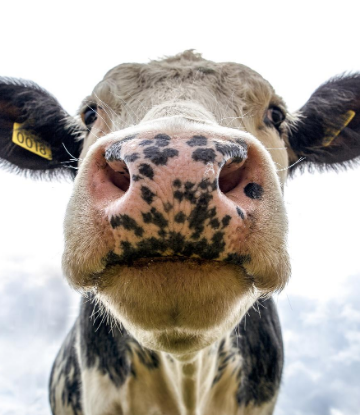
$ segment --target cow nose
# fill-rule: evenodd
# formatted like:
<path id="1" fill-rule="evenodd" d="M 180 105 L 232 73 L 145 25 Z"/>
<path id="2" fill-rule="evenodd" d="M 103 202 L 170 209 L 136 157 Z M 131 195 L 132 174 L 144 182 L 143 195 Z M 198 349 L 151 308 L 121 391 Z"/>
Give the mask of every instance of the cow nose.
<path id="1" fill-rule="evenodd" d="M 187 190 L 193 187 L 195 178 L 204 178 L 200 181 L 200 185 L 204 187 L 204 182 L 211 182 L 215 190 L 219 186 L 220 191 L 226 193 L 233 189 L 239 182 L 241 168 L 247 157 L 247 145 L 244 140 L 238 139 L 234 142 L 224 142 L 214 139 L 210 141 L 203 135 L 194 135 L 190 139 L 173 142 L 168 134 L 156 134 L 153 140 L 146 139 L 138 141 L 139 148 L 134 150 L 133 146 L 127 151 L 122 150 L 127 139 L 114 143 L 108 147 L 105 153 L 105 158 L 112 171 L 111 178 L 116 186 L 124 192 L 128 191 L 131 181 L 136 182 L 142 180 L 151 179 L 149 183 L 155 186 L 164 179 L 160 177 L 154 182 L 154 169 L 162 175 L 161 166 L 167 166 L 169 159 L 176 158 L 176 166 L 172 171 L 167 168 L 163 169 L 174 178 L 172 186 L 176 188 L 181 187 L 181 177 L 186 185 Z M 135 192 L 138 190 L 135 185 L 131 192 Z M 177 190 L 173 196 L 180 195 Z M 193 162 L 193 168 L 190 167 Z"/>
<path id="2" fill-rule="evenodd" d="M 235 263 L 243 263 L 247 255 L 239 255 L 239 245 L 246 237 L 246 222 L 256 204 L 261 202 L 264 190 L 262 184 L 262 174 L 257 171 L 262 162 L 261 157 L 256 157 L 256 146 L 251 148 L 253 162 L 249 163 L 248 143 L 242 138 L 226 139 L 213 135 L 188 135 L 184 134 L 173 136 L 163 133 L 141 134 L 125 138 L 107 145 L 102 150 L 103 163 L 97 163 L 102 166 L 93 177 L 93 196 L 101 203 L 108 219 L 115 243 L 112 255 L 119 262 L 130 263 L 140 258 L 178 256 L 199 258 L 207 260 L 222 260 Z"/>

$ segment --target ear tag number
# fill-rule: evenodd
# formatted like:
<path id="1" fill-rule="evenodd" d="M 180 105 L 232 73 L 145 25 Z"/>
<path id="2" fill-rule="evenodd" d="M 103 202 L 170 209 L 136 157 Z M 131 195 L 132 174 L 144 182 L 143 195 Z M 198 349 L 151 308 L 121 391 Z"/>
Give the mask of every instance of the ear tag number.
<path id="1" fill-rule="evenodd" d="M 21 124 L 15 123 L 14 122 L 12 138 L 12 142 L 29 151 L 49 160 L 52 160 L 52 152 L 50 146 L 46 143 L 27 131 L 21 128 Z"/>
<path id="2" fill-rule="evenodd" d="M 345 127 L 349 124 L 356 114 L 354 111 L 350 110 L 343 114 L 340 118 L 340 120 L 338 120 L 342 123 L 339 125 L 339 129 L 335 130 L 332 129 L 327 131 L 327 132 L 322 144 L 326 147 L 330 145 L 337 136 L 342 132 Z"/>

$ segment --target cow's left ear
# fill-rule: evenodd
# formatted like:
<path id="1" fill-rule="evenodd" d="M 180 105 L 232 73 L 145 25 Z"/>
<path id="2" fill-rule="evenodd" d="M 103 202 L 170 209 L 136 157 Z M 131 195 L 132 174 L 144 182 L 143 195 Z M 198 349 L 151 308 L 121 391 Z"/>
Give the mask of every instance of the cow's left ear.
<path id="1" fill-rule="evenodd" d="M 288 136 L 290 161 L 292 165 L 291 172 L 306 165 L 323 168 L 345 166 L 355 159 L 360 156 L 360 73 L 351 75 L 344 75 L 333 78 L 318 88 L 312 95 L 306 104 L 294 115 L 295 121 L 290 127 Z M 304 158 L 301 162 L 297 162 L 300 158 Z"/>
<path id="2" fill-rule="evenodd" d="M 13 170 L 20 171 L 50 174 L 54 172 L 65 174 L 75 175 L 78 158 L 81 150 L 83 130 L 73 117 L 69 116 L 53 96 L 33 82 L 0 77 L 0 164 Z"/>

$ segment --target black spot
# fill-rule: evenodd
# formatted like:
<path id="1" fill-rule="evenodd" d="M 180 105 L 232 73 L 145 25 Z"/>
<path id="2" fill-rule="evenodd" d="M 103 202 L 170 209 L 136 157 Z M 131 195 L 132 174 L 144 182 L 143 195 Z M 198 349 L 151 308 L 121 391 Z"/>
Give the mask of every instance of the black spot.
<path id="1" fill-rule="evenodd" d="M 167 202 L 165 203 L 163 203 L 164 210 L 167 214 L 173 207 L 173 205 L 171 203 Z"/>
<path id="2" fill-rule="evenodd" d="M 220 227 L 220 223 L 218 219 L 214 218 L 216 219 L 213 219 L 209 222 L 210 226 L 214 229 L 218 229 Z"/>
<path id="3" fill-rule="evenodd" d="M 164 217 L 160 211 L 159 213 L 155 207 L 151 208 L 150 212 L 144 213 L 142 213 L 143 218 L 145 223 L 151 223 L 159 227 L 160 228 L 165 228 L 168 224 L 168 222 Z"/>
<path id="4" fill-rule="evenodd" d="M 204 224 L 206 220 L 210 217 L 214 216 L 216 213 L 216 208 L 212 208 L 209 212 L 209 203 L 213 196 L 209 193 L 202 193 L 196 200 L 196 205 L 189 216 L 189 228 L 195 231 L 192 235 L 192 238 L 196 239 L 199 238 L 204 229 Z"/>
<path id="5" fill-rule="evenodd" d="M 178 200 L 179 200 L 180 203 L 182 201 L 184 196 L 184 192 L 180 191 L 181 190 L 176 190 L 173 194 L 174 198 Z"/>
<path id="6" fill-rule="evenodd" d="M 157 134 L 154 138 L 156 141 L 156 145 L 160 147 L 165 147 L 169 145 L 171 139 L 170 136 L 169 136 L 165 134 Z"/>
<path id="7" fill-rule="evenodd" d="M 80 368 L 75 348 L 76 344 L 76 326 L 74 326 L 68 335 L 61 349 L 58 354 L 53 366 L 50 377 L 50 405 L 53 413 L 56 413 L 56 393 L 61 384 L 61 402 L 63 406 L 70 407 L 74 415 L 82 415 L 81 394 L 81 379 Z"/>
<path id="8" fill-rule="evenodd" d="M 256 183 L 250 183 L 244 188 L 244 192 L 246 195 L 247 196 L 252 199 L 261 199 L 264 192 L 263 187 Z"/>
<path id="9" fill-rule="evenodd" d="M 212 217 L 216 216 L 216 208 L 214 207 L 208 210 L 208 217 L 210 218 L 214 218 Z"/>
<path id="10" fill-rule="evenodd" d="M 226 243 L 222 242 L 220 244 L 218 240 L 215 244 L 213 240 L 210 244 L 204 237 L 200 240 L 195 242 L 186 242 L 183 250 L 183 254 L 190 257 L 194 255 L 201 258 L 208 260 L 214 260 L 218 258 L 221 252 L 223 252 L 225 244 Z"/>
<path id="11" fill-rule="evenodd" d="M 184 223 L 186 219 L 186 215 L 182 212 L 178 212 L 175 216 L 174 218 L 175 222 L 180 223 Z"/>
<path id="12" fill-rule="evenodd" d="M 227 227 L 229 225 L 231 218 L 231 216 L 227 215 L 226 214 L 222 220 L 222 224 L 223 228 Z"/>
<path id="13" fill-rule="evenodd" d="M 174 254 L 178 254 L 182 252 L 184 248 L 185 242 L 185 237 L 179 233 L 174 232 L 170 232 L 168 239 L 168 243 L 172 250 L 173 250 Z"/>
<path id="14" fill-rule="evenodd" d="M 185 185 L 184 198 L 189 201 L 193 204 L 196 203 L 195 190 L 191 190 L 191 188 L 186 189 L 186 187 Z"/>
<path id="15" fill-rule="evenodd" d="M 111 330 L 109 326 L 101 321 L 102 315 L 98 305 L 94 300 L 92 296 L 88 294 L 87 298 L 82 301 L 80 313 L 80 320 L 78 326 L 80 331 L 79 335 L 80 339 L 80 351 L 84 368 L 96 368 L 103 375 L 109 377 L 116 387 L 122 386 L 131 373 L 131 358 L 134 346 L 140 347 L 136 341 L 128 334 L 124 328 L 120 330 L 115 326 Z M 99 320 L 96 320 L 96 316 L 99 316 Z M 90 317 L 95 315 L 95 319 Z"/>
<path id="16" fill-rule="evenodd" d="M 214 244 L 219 244 L 223 243 L 223 241 L 224 233 L 222 232 L 216 232 L 212 237 L 212 239 L 211 239 Z"/>
<path id="17" fill-rule="evenodd" d="M 125 155 L 124 157 L 124 161 L 127 162 L 133 162 L 135 161 L 140 157 L 138 153 L 134 153 L 130 155 Z"/>
<path id="18" fill-rule="evenodd" d="M 179 179 L 175 179 L 173 182 L 173 186 L 176 187 L 181 187 L 181 181 Z"/>
<path id="19" fill-rule="evenodd" d="M 242 219 L 244 220 L 245 217 L 243 212 L 237 205 L 236 210 L 238 214 L 241 218 Z"/>
<path id="20" fill-rule="evenodd" d="M 159 357 L 157 353 L 151 350 L 145 349 L 141 347 L 142 348 L 137 348 L 136 353 L 140 361 L 147 369 L 151 370 L 156 369 L 160 366 L 160 362 Z"/>
<path id="21" fill-rule="evenodd" d="M 132 175 L 132 180 L 135 181 L 135 182 L 140 180 L 143 179 L 141 176 L 137 175 L 133 174 L 135 175 Z"/>
<path id="22" fill-rule="evenodd" d="M 212 190 L 216 190 L 218 186 L 217 179 L 216 179 L 212 182 L 211 183 L 209 179 L 204 179 L 200 182 L 199 187 L 204 190 L 207 189 L 211 191 Z"/>
<path id="23" fill-rule="evenodd" d="M 195 184 L 191 182 L 187 181 L 184 186 L 186 190 L 193 188 Z"/>
<path id="24" fill-rule="evenodd" d="M 142 199 L 148 203 L 149 204 L 151 204 L 155 195 L 149 188 L 145 186 L 141 186 L 141 195 Z"/>
<path id="25" fill-rule="evenodd" d="M 258 406 L 273 399 L 280 387 L 283 364 L 283 346 L 280 325 L 274 301 L 270 298 L 265 300 L 261 299 L 250 309 L 239 325 L 232 331 L 233 347 L 237 348 L 242 358 L 242 365 L 237 374 L 238 388 L 236 396 L 238 404 L 246 407 L 251 403 Z"/>
<path id="26" fill-rule="evenodd" d="M 126 241 L 123 241 L 120 243 L 123 253 L 117 257 L 119 258 L 118 263 L 123 263 L 129 266 L 131 266 L 136 259 L 143 258 L 148 258 L 161 256 L 162 253 L 167 249 L 166 242 L 164 238 L 159 239 L 154 237 L 144 239 L 134 246 L 134 245 Z"/>
<path id="27" fill-rule="evenodd" d="M 210 183 L 209 179 L 204 179 L 200 182 L 199 187 L 204 190 L 208 188 L 207 187 L 211 184 Z"/>
<path id="28" fill-rule="evenodd" d="M 236 265 L 240 265 L 240 266 L 246 263 L 250 262 L 251 259 L 249 255 L 240 255 L 236 253 L 231 253 L 225 258 L 225 262 L 231 263 Z"/>
<path id="29" fill-rule="evenodd" d="M 211 148 L 197 148 L 192 154 L 192 159 L 195 161 L 200 161 L 206 164 L 209 162 L 214 162 L 214 161 L 216 157 L 215 151 Z"/>
<path id="30" fill-rule="evenodd" d="M 242 139 L 238 138 L 237 139 L 236 137 L 235 142 L 238 144 L 243 147 L 246 152 L 248 148 L 248 147 L 247 143 Z"/>
<path id="31" fill-rule="evenodd" d="M 154 172 L 152 168 L 149 164 L 144 163 L 139 166 L 139 172 L 143 175 L 151 179 L 152 180 L 154 176 Z"/>
<path id="32" fill-rule="evenodd" d="M 136 236 L 140 237 L 142 236 L 144 231 L 142 227 L 138 226 L 137 222 L 132 218 L 126 214 L 122 215 L 122 214 L 116 216 L 112 216 L 110 223 L 113 229 L 114 229 L 120 226 L 124 227 L 127 230 L 133 230 Z"/>
<path id="33" fill-rule="evenodd" d="M 116 265 L 119 263 L 119 259 L 120 257 L 112 251 L 110 251 L 104 259 L 103 261 L 107 267 L 112 267 L 110 266 Z"/>
<path id="34" fill-rule="evenodd" d="M 240 145 L 230 142 L 222 143 L 218 143 L 218 141 L 215 145 L 217 151 L 218 151 L 227 159 L 233 159 L 233 162 L 240 162 L 244 160 L 247 156 L 247 148 L 246 144 L 240 146 Z"/>
<path id="35" fill-rule="evenodd" d="M 147 146 L 152 145 L 154 144 L 153 140 L 150 140 L 148 139 L 143 141 L 138 145 L 143 146 Z"/>
<path id="36" fill-rule="evenodd" d="M 112 144 L 105 152 L 105 157 L 106 161 L 110 161 L 109 162 L 117 160 L 121 160 L 121 151 L 123 144 L 134 139 L 137 135 L 137 134 L 129 136 L 128 136 L 121 140 L 117 142 Z"/>
<path id="37" fill-rule="evenodd" d="M 200 146 L 204 146 L 207 145 L 207 138 L 204 136 L 198 135 L 194 135 L 190 140 L 186 142 L 190 147 Z"/>
<path id="38" fill-rule="evenodd" d="M 168 161 L 169 158 L 172 158 L 178 156 L 178 150 L 169 148 L 165 148 L 162 152 L 159 147 L 153 146 L 144 149 L 144 156 L 149 159 L 156 165 L 166 165 Z"/>
<path id="39" fill-rule="evenodd" d="M 225 349 L 225 342 L 223 339 L 220 343 L 218 350 L 217 363 L 217 373 L 213 380 L 212 386 L 214 386 L 221 378 L 227 366 L 229 361 L 235 359 L 235 354 L 237 353 L 231 349 L 229 350 Z"/>
<path id="40" fill-rule="evenodd" d="M 151 223 L 152 217 L 152 216 L 150 212 L 145 212 L 147 213 L 142 213 L 143 219 L 145 224 L 146 223 Z"/>
<path id="41" fill-rule="evenodd" d="M 196 230 L 196 231 L 191 234 L 190 237 L 193 239 L 198 239 L 200 238 L 203 231 L 204 231 L 204 227 L 203 225 L 199 225 Z"/>

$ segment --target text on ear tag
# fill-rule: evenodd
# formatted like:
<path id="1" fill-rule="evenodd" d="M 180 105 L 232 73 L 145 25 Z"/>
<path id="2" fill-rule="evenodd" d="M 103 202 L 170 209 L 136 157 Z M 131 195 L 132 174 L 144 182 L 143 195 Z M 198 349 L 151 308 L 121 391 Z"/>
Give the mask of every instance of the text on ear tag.
<path id="1" fill-rule="evenodd" d="M 36 154 L 41 157 L 45 158 L 52 161 L 52 152 L 50 146 L 46 143 L 27 131 L 21 128 L 21 124 L 15 123 L 14 122 L 12 138 L 12 142 L 18 145 L 27 150 Z"/>
<path id="2" fill-rule="evenodd" d="M 335 130 L 334 129 L 326 131 L 326 135 L 323 141 L 323 146 L 329 146 L 332 142 L 352 120 L 356 114 L 354 111 L 350 110 L 341 116 L 339 128 Z"/>

